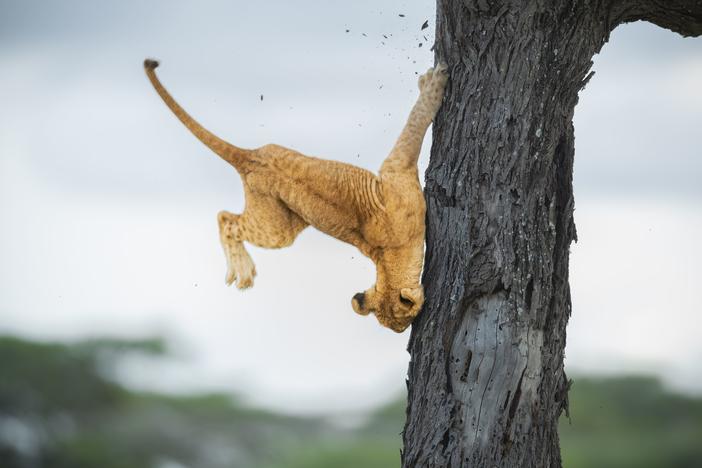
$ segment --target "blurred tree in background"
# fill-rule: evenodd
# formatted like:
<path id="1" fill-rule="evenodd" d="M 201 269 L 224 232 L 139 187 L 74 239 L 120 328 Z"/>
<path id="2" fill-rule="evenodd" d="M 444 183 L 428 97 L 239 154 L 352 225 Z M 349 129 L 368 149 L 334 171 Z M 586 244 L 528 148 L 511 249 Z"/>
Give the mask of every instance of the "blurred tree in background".
<path id="1" fill-rule="evenodd" d="M 6 337 L 0 339 L 0 468 L 147 468 L 213 467 L 254 468 L 386 468 L 400 465 L 401 430 L 404 422 L 404 398 L 373 413 L 359 429 L 343 429 L 321 418 L 291 417 L 249 408 L 227 395 L 175 396 L 129 390 L 109 377 L 114 365 L 125 352 L 164 353 L 163 343 L 157 340 L 134 341 L 97 340 L 74 344 L 47 344 Z M 702 467 L 702 399 L 670 394 L 654 378 L 632 378 L 578 379 L 570 393 L 571 421 L 563 418 L 560 429 L 565 467 Z"/>

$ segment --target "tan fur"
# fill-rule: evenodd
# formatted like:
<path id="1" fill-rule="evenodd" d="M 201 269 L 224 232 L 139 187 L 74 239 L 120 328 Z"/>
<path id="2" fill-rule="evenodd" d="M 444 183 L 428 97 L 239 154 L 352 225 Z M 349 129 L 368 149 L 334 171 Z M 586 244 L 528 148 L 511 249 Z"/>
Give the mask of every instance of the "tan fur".
<path id="1" fill-rule="evenodd" d="M 289 246 L 298 234 L 309 225 L 356 247 L 376 264 L 377 276 L 375 285 L 363 293 L 356 294 L 352 300 L 352 308 L 362 316 L 373 312 L 381 324 L 397 332 L 405 330 L 420 310 L 424 300 L 420 277 L 423 260 L 425 228 L 425 203 L 418 177 L 417 161 L 425 133 L 441 103 L 447 77 L 445 65 L 429 71 L 419 79 L 420 95 L 396 144 L 382 165 L 378 176 L 368 171 L 348 164 L 305 156 L 293 150 L 272 144 L 251 150 L 239 148 L 220 139 L 202 127 L 179 106 L 161 84 L 154 71 L 159 63 L 147 59 L 144 64 L 149 79 L 166 104 L 197 138 L 237 169 L 242 179 L 246 200 L 245 211 L 239 215 L 223 211 L 218 214 L 220 238 L 228 264 L 226 284 L 235 283 L 241 289 L 251 287 L 256 273 L 254 263 L 244 247 L 244 241 L 266 248 L 279 248 Z"/>

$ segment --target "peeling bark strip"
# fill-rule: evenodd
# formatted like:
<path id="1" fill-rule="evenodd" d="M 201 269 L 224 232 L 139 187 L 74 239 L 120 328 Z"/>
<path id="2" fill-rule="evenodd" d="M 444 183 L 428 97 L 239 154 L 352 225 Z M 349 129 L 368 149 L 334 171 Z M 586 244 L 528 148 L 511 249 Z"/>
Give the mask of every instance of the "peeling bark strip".
<path id="1" fill-rule="evenodd" d="M 410 342 L 409 393 L 402 459 L 403 467 L 561 467 L 556 421 L 567 405 L 568 380 L 562 367 L 566 328 L 571 309 L 568 275 L 569 246 L 576 236 L 573 214 L 572 173 L 574 153 L 573 114 L 579 92 L 591 77 L 591 60 L 618 24 L 643 19 L 686 35 L 702 35 L 702 0 L 437 0 L 436 56 L 450 66 L 450 80 L 442 108 L 435 121 L 431 160 L 426 174 L 427 246 L 423 281 L 427 297 L 422 314 L 414 322 Z"/>

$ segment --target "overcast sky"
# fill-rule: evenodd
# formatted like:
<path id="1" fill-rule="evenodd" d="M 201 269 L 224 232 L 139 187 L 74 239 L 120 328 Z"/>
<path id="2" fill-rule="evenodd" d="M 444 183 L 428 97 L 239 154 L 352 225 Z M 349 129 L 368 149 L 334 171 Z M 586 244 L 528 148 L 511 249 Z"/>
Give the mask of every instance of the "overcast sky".
<path id="1" fill-rule="evenodd" d="M 250 249 L 259 274 L 254 289 L 244 292 L 224 286 L 225 262 L 218 240 L 216 217 L 218 210 L 240 211 L 244 200 L 238 176 L 187 132 L 161 102 L 145 78 L 141 63 L 146 56 L 161 59 L 160 78 L 183 106 L 212 131 L 240 146 L 255 147 L 272 141 L 317 156 L 345 161 L 375 170 L 390 149 L 416 96 L 416 77 L 433 63 L 434 2 L 374 1 L 225 2 L 127 1 L 0 1 L 0 333 L 18 333 L 40 339 L 77 339 L 93 335 L 130 336 L 166 335 L 177 358 L 166 367 L 144 360 L 129 361 L 123 374 L 134 383 L 169 390 L 220 388 L 243 393 L 250 401 L 292 411 L 352 410 L 377 404 L 400 393 L 406 372 L 408 331 L 400 336 L 351 311 L 350 298 L 374 282 L 374 266 L 351 247 L 308 228 L 288 250 Z M 618 28 L 595 62 L 596 75 L 583 93 L 576 111 L 575 196 L 579 243 L 572 247 L 571 275 L 574 309 L 568 332 L 567 364 L 573 372 L 653 371 L 678 388 L 702 392 L 702 300 L 698 294 L 702 256 L 702 153 L 702 42 L 641 23 Z M 426 167 L 430 140 L 426 141 L 420 167 Z"/>

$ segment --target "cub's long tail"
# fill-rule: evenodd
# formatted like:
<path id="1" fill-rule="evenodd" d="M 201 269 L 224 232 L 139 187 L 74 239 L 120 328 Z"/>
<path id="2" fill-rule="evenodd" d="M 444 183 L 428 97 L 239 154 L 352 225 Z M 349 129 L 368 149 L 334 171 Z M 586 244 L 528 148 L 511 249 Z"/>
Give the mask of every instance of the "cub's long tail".
<path id="1" fill-rule="evenodd" d="M 144 66 L 147 76 L 158 93 L 166 104 L 176 116 L 196 137 L 217 154 L 236 168 L 240 168 L 248 158 L 246 157 L 251 151 L 237 147 L 221 139 L 204 128 L 185 111 L 174 99 L 163 86 L 156 75 L 155 70 L 159 64 L 158 60 L 146 59 L 144 62 Z"/>

